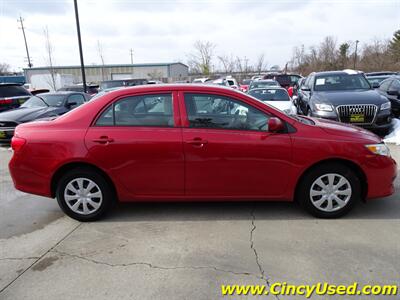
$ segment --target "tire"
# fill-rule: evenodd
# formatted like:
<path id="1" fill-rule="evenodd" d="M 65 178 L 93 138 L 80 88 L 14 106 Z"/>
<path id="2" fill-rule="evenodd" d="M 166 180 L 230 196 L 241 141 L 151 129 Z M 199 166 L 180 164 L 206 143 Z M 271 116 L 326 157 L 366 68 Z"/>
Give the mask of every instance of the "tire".
<path id="1" fill-rule="evenodd" d="M 84 222 L 98 220 L 104 216 L 109 212 L 115 203 L 115 198 L 114 191 L 107 180 L 100 174 L 94 170 L 87 168 L 76 168 L 63 175 L 57 183 L 56 196 L 58 203 L 63 212 L 73 219 Z"/>
<path id="2" fill-rule="evenodd" d="M 352 170 L 344 165 L 335 163 L 328 163 L 317 167 L 308 172 L 301 181 L 297 192 L 296 199 L 306 210 L 314 216 L 320 218 L 338 218 L 348 213 L 353 207 L 355 203 L 361 199 L 361 188 L 359 179 Z M 333 182 L 333 185 L 329 185 L 329 182 Z M 325 189 L 321 188 L 325 184 Z"/>

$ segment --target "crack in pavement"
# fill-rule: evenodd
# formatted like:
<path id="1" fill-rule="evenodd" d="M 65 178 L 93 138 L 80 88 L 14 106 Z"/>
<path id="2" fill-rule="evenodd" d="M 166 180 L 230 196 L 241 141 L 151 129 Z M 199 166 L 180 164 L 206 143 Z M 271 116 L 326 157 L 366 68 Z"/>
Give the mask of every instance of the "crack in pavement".
<path id="1" fill-rule="evenodd" d="M 11 258 L 0 258 L 0 261 L 7 260 L 25 260 L 40 259 L 40 257 L 27 257 L 17 258 L 11 257 L 13 258 L 9 257 Z"/>
<path id="2" fill-rule="evenodd" d="M 259 269 L 261 275 L 261 279 L 265 281 L 268 288 L 270 288 L 270 284 L 269 280 L 271 279 L 265 275 L 265 271 L 260 262 L 258 253 L 255 247 L 254 242 L 254 233 L 256 229 L 256 226 L 255 221 L 256 221 L 254 209 L 254 203 L 253 206 L 250 212 L 251 218 L 252 216 L 252 221 L 251 223 L 252 227 L 250 233 L 250 247 L 253 251 L 255 256 L 256 263 Z M 278 300 L 280 299 L 277 294 L 275 296 Z"/>
<path id="3" fill-rule="evenodd" d="M 210 269 L 218 272 L 231 273 L 229 274 L 248 276 L 252 276 L 256 278 L 261 279 L 258 275 L 248 272 L 236 272 L 234 271 L 221 269 L 213 266 L 175 266 L 171 267 L 154 265 L 154 264 L 146 262 L 140 262 L 122 263 L 116 264 L 100 261 L 82 256 L 68 253 L 60 251 L 54 249 L 50 251 L 59 254 L 63 256 L 67 256 L 87 261 L 95 264 L 104 265 L 111 267 L 125 267 L 141 265 L 142 266 L 146 266 L 152 269 L 168 270 L 187 269 L 197 270 L 206 269 Z"/>

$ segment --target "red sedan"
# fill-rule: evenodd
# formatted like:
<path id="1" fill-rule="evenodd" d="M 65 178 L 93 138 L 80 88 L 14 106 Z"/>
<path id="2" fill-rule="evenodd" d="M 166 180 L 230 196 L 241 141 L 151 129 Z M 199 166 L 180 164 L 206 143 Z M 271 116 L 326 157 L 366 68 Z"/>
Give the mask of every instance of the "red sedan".
<path id="1" fill-rule="evenodd" d="M 388 149 L 376 135 L 357 127 L 300 116 L 289 116 L 247 95 L 232 89 L 208 85 L 151 85 L 116 90 L 87 103 L 54 120 L 29 123 L 17 126 L 12 143 L 14 152 L 9 168 L 16 188 L 24 192 L 56 198 L 63 211 L 72 218 L 83 221 L 95 220 L 103 216 L 116 201 L 134 201 L 263 200 L 298 201 L 312 214 L 319 217 L 338 217 L 349 211 L 356 201 L 391 195 L 394 191 L 393 183 L 397 170 L 396 163 L 391 157 Z"/>

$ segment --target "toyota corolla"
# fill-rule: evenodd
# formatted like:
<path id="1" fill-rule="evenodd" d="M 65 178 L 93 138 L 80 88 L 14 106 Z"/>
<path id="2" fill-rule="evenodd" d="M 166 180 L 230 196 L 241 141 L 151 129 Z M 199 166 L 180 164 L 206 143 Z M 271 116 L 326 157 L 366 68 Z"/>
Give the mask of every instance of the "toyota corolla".
<path id="1" fill-rule="evenodd" d="M 348 212 L 357 201 L 387 196 L 393 193 L 397 167 L 386 145 L 375 135 L 361 128 L 332 121 L 300 116 L 290 116 L 250 96 L 229 88 L 207 85 L 153 85 L 122 89 L 110 92 L 54 120 L 19 125 L 12 140 L 13 156 L 9 164 L 10 172 L 16 188 L 25 192 L 55 198 L 64 212 L 71 217 L 81 221 L 92 221 L 104 216 L 116 201 L 186 201 L 223 200 L 262 201 L 266 200 L 285 201 L 296 201 L 316 217 L 339 217 Z"/>

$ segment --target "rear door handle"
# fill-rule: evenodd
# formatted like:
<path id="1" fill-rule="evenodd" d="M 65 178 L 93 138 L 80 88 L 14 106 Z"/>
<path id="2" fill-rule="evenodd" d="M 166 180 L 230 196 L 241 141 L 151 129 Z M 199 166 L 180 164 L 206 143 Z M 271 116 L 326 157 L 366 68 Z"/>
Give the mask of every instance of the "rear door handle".
<path id="1" fill-rule="evenodd" d="M 93 139 L 92 141 L 96 143 L 104 144 L 108 144 L 114 142 L 114 139 L 112 138 L 110 138 L 106 136 L 101 136 L 101 137 L 97 139 Z"/>

